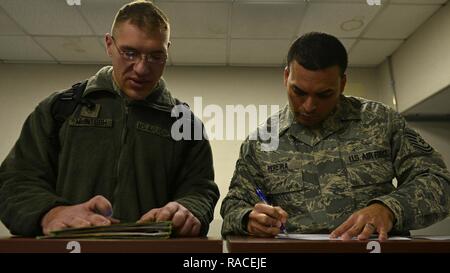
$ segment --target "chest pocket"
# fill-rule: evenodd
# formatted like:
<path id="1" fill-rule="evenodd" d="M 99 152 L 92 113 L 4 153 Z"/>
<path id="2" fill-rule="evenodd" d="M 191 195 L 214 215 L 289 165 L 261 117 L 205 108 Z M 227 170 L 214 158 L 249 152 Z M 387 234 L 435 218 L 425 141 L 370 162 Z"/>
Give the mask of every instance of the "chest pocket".
<path id="1" fill-rule="evenodd" d="M 349 180 L 353 187 L 370 185 L 382 183 L 391 182 L 393 177 L 393 168 L 390 159 L 390 151 L 387 149 L 380 149 L 376 147 L 369 147 L 371 146 L 345 153 L 345 158 L 344 159 Z"/>
<path id="2" fill-rule="evenodd" d="M 366 141 L 352 142 L 347 144 L 343 153 L 343 159 L 345 163 L 348 180 L 352 189 L 357 208 L 364 207 L 368 201 L 376 197 L 390 193 L 394 188 L 392 184 L 392 180 L 394 176 L 394 170 L 390 159 L 391 157 L 390 150 L 387 145 L 378 144 L 376 141 L 364 140 Z"/>
<path id="3" fill-rule="evenodd" d="M 302 177 L 301 164 L 300 160 L 294 159 L 284 159 L 286 160 L 272 161 L 268 160 L 266 164 L 263 165 L 266 179 L 266 183 L 264 186 L 265 190 L 270 202 L 273 204 L 281 207 L 289 213 L 299 207 L 301 202 L 303 201 L 303 193 L 304 185 Z"/>
<path id="4" fill-rule="evenodd" d="M 155 125 L 140 121 L 139 120 L 136 124 L 136 129 L 137 131 L 153 135 L 166 139 L 170 140 L 174 140 L 171 137 L 170 131 L 164 128 Z"/>

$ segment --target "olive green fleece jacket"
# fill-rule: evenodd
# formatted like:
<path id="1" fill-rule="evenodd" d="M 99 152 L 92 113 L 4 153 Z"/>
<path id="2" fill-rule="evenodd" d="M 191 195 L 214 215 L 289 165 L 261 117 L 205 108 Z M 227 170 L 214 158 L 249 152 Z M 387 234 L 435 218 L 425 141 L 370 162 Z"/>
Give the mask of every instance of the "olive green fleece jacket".
<path id="1" fill-rule="evenodd" d="M 89 79 L 83 97 L 96 104 L 93 109 L 79 104 L 74 112 L 64 123 L 59 131 L 60 151 L 50 140 L 50 136 L 55 127 L 55 122 L 51 113 L 51 107 L 57 97 L 56 92 L 40 103 L 26 120 L 18 140 L 0 167 L 0 219 L 10 230 L 12 234 L 31 236 L 42 234 L 41 219 L 52 208 L 61 205 L 74 205 L 84 202 L 97 195 L 103 195 L 113 204 L 113 216 L 123 222 L 134 221 L 153 208 L 161 207 L 172 201 L 177 201 L 194 214 L 201 222 L 201 235 L 206 235 L 213 217 L 215 206 L 219 197 L 218 187 L 214 182 L 214 174 L 211 148 L 207 139 L 175 141 L 170 134 L 172 125 L 177 119 L 171 116 L 171 110 L 177 103 L 166 88 L 162 79 L 147 98 L 142 101 L 130 101 L 124 97 L 112 79 L 112 67 L 104 67 L 94 76 Z"/>

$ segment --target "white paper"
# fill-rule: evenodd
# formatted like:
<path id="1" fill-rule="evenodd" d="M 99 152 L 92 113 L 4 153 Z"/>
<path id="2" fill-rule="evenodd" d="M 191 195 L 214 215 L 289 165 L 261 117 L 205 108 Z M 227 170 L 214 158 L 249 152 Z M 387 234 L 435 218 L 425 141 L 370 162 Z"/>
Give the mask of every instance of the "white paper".
<path id="1" fill-rule="evenodd" d="M 419 239 L 436 240 L 450 240 L 450 236 L 448 235 L 444 236 L 440 235 L 431 235 L 427 236 L 413 236 L 414 239 Z"/>
<path id="2" fill-rule="evenodd" d="M 412 238 L 407 237 L 395 236 L 391 236 L 393 237 L 388 237 L 388 240 L 411 240 Z"/>
<path id="3" fill-rule="evenodd" d="M 281 233 L 276 236 L 276 238 L 283 239 L 305 240 L 341 240 L 341 238 L 331 239 L 329 234 L 305 234 L 291 233 L 287 234 Z M 411 240 L 411 238 L 406 237 L 394 236 L 393 237 L 389 237 L 388 240 Z M 378 239 L 378 235 L 374 235 L 369 238 L 370 240 L 374 240 Z M 357 238 L 355 237 L 351 239 L 353 240 L 357 240 Z"/>
<path id="4" fill-rule="evenodd" d="M 329 234 L 301 234 L 291 233 L 287 234 L 281 233 L 277 235 L 276 238 L 285 239 L 305 240 L 337 240 L 335 239 L 330 239 Z"/>

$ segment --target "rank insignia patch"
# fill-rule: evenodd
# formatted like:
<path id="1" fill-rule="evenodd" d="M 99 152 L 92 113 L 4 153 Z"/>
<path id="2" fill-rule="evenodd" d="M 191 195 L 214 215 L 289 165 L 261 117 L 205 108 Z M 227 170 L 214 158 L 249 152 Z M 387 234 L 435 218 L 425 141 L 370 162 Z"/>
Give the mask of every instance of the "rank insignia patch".
<path id="1" fill-rule="evenodd" d="M 95 106 L 90 108 L 86 107 L 88 106 L 83 106 L 80 113 L 80 116 L 84 117 L 93 118 L 97 118 L 99 114 L 101 106 L 100 104 L 95 104 Z"/>
<path id="2" fill-rule="evenodd" d="M 433 149 L 429 144 L 425 142 L 425 141 L 418 133 L 413 130 L 409 128 L 406 128 L 405 131 L 405 136 L 412 147 L 425 153 L 432 153 Z"/>

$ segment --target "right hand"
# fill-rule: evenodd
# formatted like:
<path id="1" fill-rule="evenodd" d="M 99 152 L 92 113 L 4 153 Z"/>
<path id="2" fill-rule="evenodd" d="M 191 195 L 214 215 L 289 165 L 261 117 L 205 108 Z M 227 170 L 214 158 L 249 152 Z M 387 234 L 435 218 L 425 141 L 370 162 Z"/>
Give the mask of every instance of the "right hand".
<path id="1" fill-rule="evenodd" d="M 247 231 L 252 235 L 262 237 L 273 237 L 280 233 L 280 229 L 281 225 L 286 223 L 288 215 L 282 208 L 277 206 L 275 207 L 267 204 L 261 203 L 257 203 L 254 207 L 252 211 L 250 212 L 247 227 Z"/>
<path id="2" fill-rule="evenodd" d="M 178 202 L 174 201 L 175 202 L 170 202 L 163 207 L 159 208 L 155 208 L 144 214 L 138 222 L 139 223 L 146 221 L 171 221 L 176 235 L 181 237 L 182 236 L 188 237 L 199 236 L 201 227 L 201 222 L 186 208 Z"/>
<path id="3" fill-rule="evenodd" d="M 61 206 L 55 207 L 47 212 L 41 220 L 41 224 L 44 234 L 47 235 L 52 231 L 67 228 L 77 228 L 93 226 L 105 226 L 119 222 L 118 220 L 111 218 L 112 214 L 112 205 L 106 198 L 100 195 L 97 195 L 86 202 L 77 205 L 67 206 Z"/>

